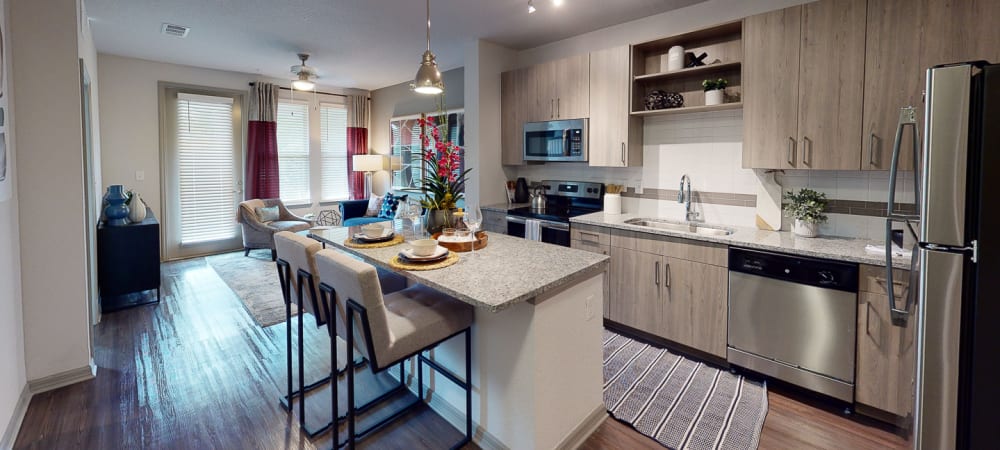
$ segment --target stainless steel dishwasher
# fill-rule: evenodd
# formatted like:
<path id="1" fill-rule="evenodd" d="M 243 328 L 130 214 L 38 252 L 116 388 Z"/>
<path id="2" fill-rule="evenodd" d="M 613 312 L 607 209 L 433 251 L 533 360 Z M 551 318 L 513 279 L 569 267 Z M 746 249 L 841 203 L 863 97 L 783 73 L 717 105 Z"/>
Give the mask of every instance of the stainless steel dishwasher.
<path id="1" fill-rule="evenodd" d="M 851 403 L 854 396 L 858 266 L 854 264 L 732 247 L 729 252 L 729 308 L 727 360 L 732 364 L 750 369 Z"/>

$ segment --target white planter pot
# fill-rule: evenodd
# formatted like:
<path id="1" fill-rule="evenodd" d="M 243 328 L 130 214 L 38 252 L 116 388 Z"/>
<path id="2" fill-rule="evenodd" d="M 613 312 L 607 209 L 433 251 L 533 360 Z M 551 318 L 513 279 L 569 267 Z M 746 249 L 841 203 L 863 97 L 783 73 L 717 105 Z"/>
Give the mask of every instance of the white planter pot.
<path id="1" fill-rule="evenodd" d="M 705 105 L 708 106 L 715 105 L 719 105 L 724 103 L 724 89 L 717 89 L 715 90 L 705 91 Z"/>
<path id="2" fill-rule="evenodd" d="M 793 226 L 792 231 L 795 235 L 808 238 L 813 238 L 818 236 L 819 232 L 819 224 L 815 223 L 806 222 L 798 219 L 795 219 Z"/>
<path id="3" fill-rule="evenodd" d="M 605 194 L 604 199 L 604 205 L 603 212 L 607 215 L 617 215 L 621 214 L 621 194 Z"/>

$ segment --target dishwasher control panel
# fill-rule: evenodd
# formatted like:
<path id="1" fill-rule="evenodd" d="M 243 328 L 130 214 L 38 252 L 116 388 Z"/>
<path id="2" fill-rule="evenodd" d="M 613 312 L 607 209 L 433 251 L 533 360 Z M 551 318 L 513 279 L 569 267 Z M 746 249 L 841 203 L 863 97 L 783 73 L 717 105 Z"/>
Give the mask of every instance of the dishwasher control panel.
<path id="1" fill-rule="evenodd" d="M 739 272 L 819 287 L 851 292 L 857 292 L 859 280 L 859 270 L 857 264 L 771 252 L 731 247 L 729 251 L 729 270 Z"/>

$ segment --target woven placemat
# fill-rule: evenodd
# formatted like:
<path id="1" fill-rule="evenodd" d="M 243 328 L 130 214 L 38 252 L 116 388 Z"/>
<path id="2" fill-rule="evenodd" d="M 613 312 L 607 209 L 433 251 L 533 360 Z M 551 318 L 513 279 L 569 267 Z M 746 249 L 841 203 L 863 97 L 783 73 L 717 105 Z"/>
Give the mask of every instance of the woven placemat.
<path id="1" fill-rule="evenodd" d="M 374 243 L 364 243 L 358 242 L 353 239 L 348 239 L 344 241 L 344 246 L 351 248 L 365 249 L 389 247 L 403 243 L 406 239 L 398 233 L 392 240 Z"/>
<path id="2" fill-rule="evenodd" d="M 390 266 L 396 269 L 412 271 L 422 271 L 439 269 L 451 266 L 458 262 L 460 260 L 460 256 L 456 252 L 452 252 L 445 259 L 439 262 L 433 263 L 417 264 L 405 263 L 397 256 L 393 257 L 389 262 Z"/>

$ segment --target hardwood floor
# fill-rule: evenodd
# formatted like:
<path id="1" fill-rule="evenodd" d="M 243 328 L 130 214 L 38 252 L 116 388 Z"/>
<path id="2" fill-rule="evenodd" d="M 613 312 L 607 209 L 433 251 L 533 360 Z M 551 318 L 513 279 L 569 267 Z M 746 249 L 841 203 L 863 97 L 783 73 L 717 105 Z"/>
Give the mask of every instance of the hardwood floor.
<path id="1" fill-rule="evenodd" d="M 260 329 L 245 310 L 236 296 L 201 258 L 163 264 L 163 301 L 158 305 L 148 305 L 108 314 L 95 329 L 95 359 L 99 368 L 97 378 L 33 397 L 14 447 L 20 449 L 211 448 L 328 450 L 333 442 L 329 434 L 310 441 L 298 428 L 296 415 L 285 412 L 277 402 L 285 387 L 285 324 Z M 905 441 L 891 432 L 842 415 L 837 411 L 773 389 L 769 393 L 769 409 L 760 442 L 761 449 L 818 448 L 884 449 L 905 447 Z M 460 432 L 426 406 L 420 406 L 402 419 L 361 442 L 361 448 L 446 448 L 460 438 Z M 638 449 L 663 447 L 620 422 L 608 418 L 584 445 L 583 449 Z M 317 378 L 329 370 L 328 337 L 306 320 L 307 379 Z M 317 425 L 329 420 L 329 389 L 308 395 L 308 423 Z M 373 379 L 366 367 L 358 370 L 363 384 L 358 392 L 361 402 L 390 388 L 394 380 L 384 375 Z M 362 418 L 360 427 L 414 398 L 402 394 L 380 410 Z M 345 394 L 341 385 L 341 409 L 346 408 Z"/>

